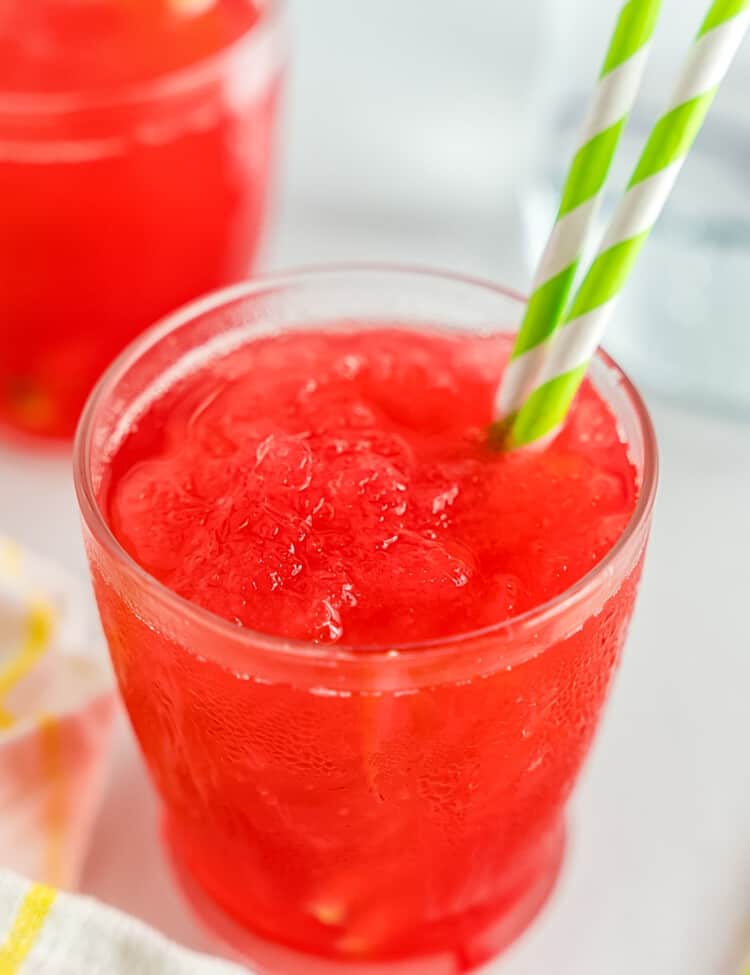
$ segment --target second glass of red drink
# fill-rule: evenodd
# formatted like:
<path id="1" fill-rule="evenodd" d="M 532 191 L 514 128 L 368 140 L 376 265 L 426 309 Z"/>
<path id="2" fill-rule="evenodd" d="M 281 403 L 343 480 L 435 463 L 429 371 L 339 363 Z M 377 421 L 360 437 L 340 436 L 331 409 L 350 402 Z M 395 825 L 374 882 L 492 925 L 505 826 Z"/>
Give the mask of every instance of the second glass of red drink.
<path id="1" fill-rule="evenodd" d="M 25 0 L 0 7 L 0 432 L 56 438 L 71 437 L 86 396 L 107 364 L 140 331 L 172 309 L 206 291 L 246 277 L 257 250 L 266 207 L 283 56 L 280 0 L 216 0 L 209 4 L 185 0 Z"/>

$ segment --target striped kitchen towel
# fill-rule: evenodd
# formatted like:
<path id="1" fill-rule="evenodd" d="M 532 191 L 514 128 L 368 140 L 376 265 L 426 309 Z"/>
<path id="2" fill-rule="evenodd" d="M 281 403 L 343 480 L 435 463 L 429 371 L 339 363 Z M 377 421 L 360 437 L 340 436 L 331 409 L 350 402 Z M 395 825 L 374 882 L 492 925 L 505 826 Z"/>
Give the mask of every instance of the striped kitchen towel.
<path id="1" fill-rule="evenodd" d="M 57 892 L 52 888 L 26 881 L 14 874 L 0 871 L 0 975 L 248 975 L 247 971 L 229 963 L 201 956 L 173 944 L 135 919 L 87 898 Z"/>
<path id="2" fill-rule="evenodd" d="M 67 888 L 75 886 L 87 848 L 102 789 L 115 705 L 112 674 L 104 653 L 89 631 L 90 603 L 74 577 L 0 535 L 0 868 L 11 869 L 44 883 Z"/>

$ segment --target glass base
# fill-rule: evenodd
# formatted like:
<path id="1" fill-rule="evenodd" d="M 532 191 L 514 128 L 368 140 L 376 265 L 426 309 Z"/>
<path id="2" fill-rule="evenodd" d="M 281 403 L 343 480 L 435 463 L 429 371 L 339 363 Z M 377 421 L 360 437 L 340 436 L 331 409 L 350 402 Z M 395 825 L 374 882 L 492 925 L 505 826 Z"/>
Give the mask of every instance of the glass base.
<path id="1" fill-rule="evenodd" d="M 538 915 L 553 890 L 562 865 L 565 843 L 565 827 L 561 821 L 544 837 L 538 860 L 540 866 L 510 904 L 506 903 L 499 914 L 461 943 L 447 947 L 443 951 L 427 955 L 371 961 L 315 956 L 263 938 L 237 922 L 211 899 L 192 877 L 169 840 L 169 831 L 165 828 L 164 835 L 173 869 L 180 887 L 198 920 L 211 937 L 229 951 L 230 957 L 249 966 L 260 975 L 457 975 L 471 971 L 496 956 L 516 940 Z"/>

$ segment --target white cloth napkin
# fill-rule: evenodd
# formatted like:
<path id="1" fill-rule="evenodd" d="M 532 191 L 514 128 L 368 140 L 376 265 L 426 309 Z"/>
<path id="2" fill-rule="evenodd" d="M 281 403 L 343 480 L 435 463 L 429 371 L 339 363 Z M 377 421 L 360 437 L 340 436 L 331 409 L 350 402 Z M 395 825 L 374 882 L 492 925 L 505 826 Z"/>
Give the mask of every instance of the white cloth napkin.
<path id="1" fill-rule="evenodd" d="M 74 887 L 87 847 L 102 788 L 115 704 L 111 671 L 99 641 L 89 636 L 90 604 L 74 577 L 0 535 L 0 866 L 55 886 Z"/>
<path id="2" fill-rule="evenodd" d="M 204 957 L 177 946 L 133 918 L 86 898 L 56 892 L 51 888 L 32 884 L 11 873 L 0 871 L 0 972 L 9 975 L 248 975 L 248 971 L 229 963 Z"/>

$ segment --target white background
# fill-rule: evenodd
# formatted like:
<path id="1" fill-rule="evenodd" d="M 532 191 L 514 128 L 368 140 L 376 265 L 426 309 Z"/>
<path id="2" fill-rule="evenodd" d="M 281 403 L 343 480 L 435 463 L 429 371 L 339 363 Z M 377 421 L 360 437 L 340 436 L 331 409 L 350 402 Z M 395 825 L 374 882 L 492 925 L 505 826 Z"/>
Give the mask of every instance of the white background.
<path id="1" fill-rule="evenodd" d="M 647 389 L 662 451 L 662 479 L 650 554 L 625 659 L 596 745 L 573 804 L 569 855 L 558 890 L 537 924 L 489 971 L 501 975 L 630 975 L 634 973 L 733 974 L 750 942 L 750 762 L 748 756 L 750 683 L 749 584 L 750 419 L 709 416 L 670 404 Z M 276 222 L 263 263 L 273 267 L 340 259 L 404 260 L 474 272 L 524 289 L 528 283 L 516 207 L 534 167 L 539 122 L 551 97 L 578 72 L 584 79 L 596 74 L 606 21 L 612 19 L 617 3 L 484 0 L 297 0 L 290 8 L 296 52 L 289 93 Z M 207 947 L 174 887 L 159 847 L 155 803 L 123 721 L 111 779 L 84 876 L 83 889 L 148 920 L 177 940 L 195 947 Z M 36 456 L 0 449 L 0 529 L 84 573 L 67 456 Z M 674 31 L 688 37 L 701 4 L 666 0 L 665 16 L 681 15 Z M 575 27 L 577 42 L 563 51 L 554 21 Z M 671 36 L 662 46 L 652 77 L 671 67 Z"/>

